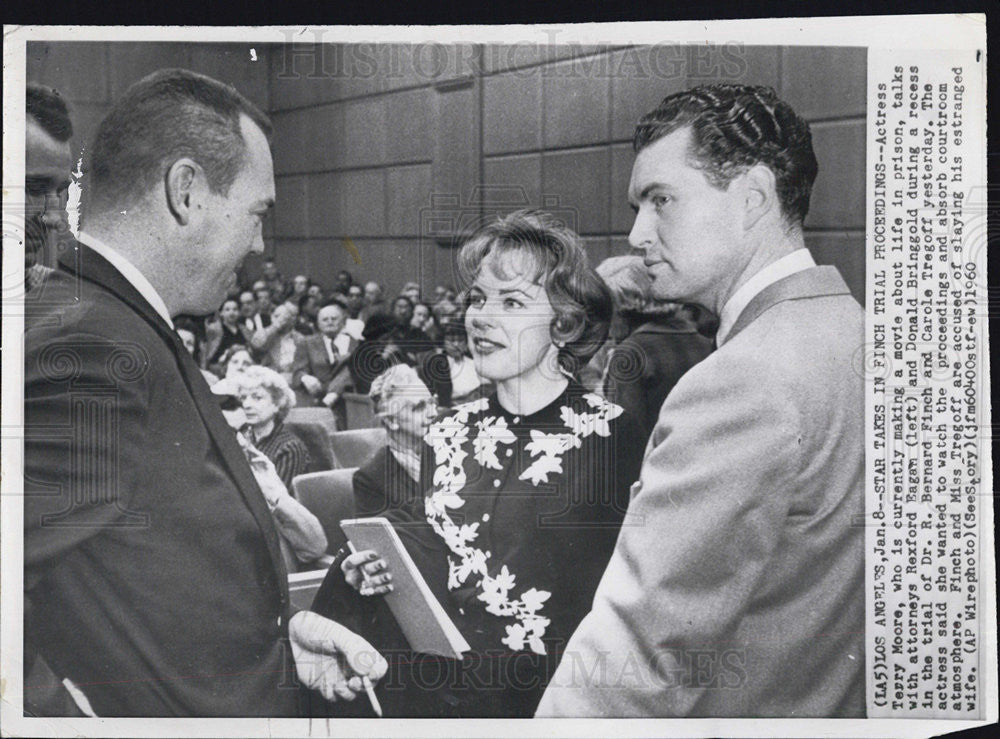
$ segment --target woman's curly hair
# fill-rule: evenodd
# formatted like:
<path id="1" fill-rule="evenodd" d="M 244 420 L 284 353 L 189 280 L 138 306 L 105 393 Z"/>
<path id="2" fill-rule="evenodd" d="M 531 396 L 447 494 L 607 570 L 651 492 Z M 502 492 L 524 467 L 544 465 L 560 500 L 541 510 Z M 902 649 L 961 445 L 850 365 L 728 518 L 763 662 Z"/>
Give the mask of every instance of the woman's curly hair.
<path id="1" fill-rule="evenodd" d="M 590 264 L 577 234 L 549 215 L 540 211 L 520 210 L 481 227 L 463 245 L 458 258 L 459 273 L 467 288 L 475 281 L 486 257 L 492 253 L 519 252 L 528 270 L 522 275 L 543 287 L 556 314 L 549 329 L 552 340 L 559 348 L 558 357 L 561 368 L 572 374 L 585 365 L 605 340 L 613 311 L 611 295 L 607 287 Z M 500 261 L 492 260 L 493 269 L 503 268 Z"/>

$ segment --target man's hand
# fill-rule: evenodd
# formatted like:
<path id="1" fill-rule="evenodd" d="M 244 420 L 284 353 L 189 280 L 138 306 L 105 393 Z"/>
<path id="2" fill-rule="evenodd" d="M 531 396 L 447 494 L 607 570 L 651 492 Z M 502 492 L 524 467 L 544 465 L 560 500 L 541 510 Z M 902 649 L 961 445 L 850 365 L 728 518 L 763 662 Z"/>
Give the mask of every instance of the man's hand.
<path id="1" fill-rule="evenodd" d="M 362 678 L 367 677 L 374 683 L 383 677 L 388 667 L 385 659 L 363 638 L 336 622 L 309 611 L 300 611 L 293 616 L 289 623 L 289 635 L 298 677 L 307 688 L 318 690 L 328 701 L 353 700 L 357 693 L 364 690 Z"/>
<path id="2" fill-rule="evenodd" d="M 309 374 L 302 374 L 300 380 L 300 381 L 304 389 L 311 395 L 318 395 L 322 389 L 322 385 L 319 379 Z"/>
<path id="3" fill-rule="evenodd" d="M 339 398 L 339 394 L 335 392 L 329 392 L 323 397 L 322 402 L 326 407 L 332 408 Z"/>

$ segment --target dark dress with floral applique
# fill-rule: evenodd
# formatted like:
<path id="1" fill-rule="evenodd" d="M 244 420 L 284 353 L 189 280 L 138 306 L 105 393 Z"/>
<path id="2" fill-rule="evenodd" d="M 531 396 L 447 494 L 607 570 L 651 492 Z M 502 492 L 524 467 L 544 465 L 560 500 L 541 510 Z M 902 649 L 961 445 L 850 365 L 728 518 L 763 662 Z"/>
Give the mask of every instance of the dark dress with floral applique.
<path id="1" fill-rule="evenodd" d="M 426 580 L 471 647 L 462 662 L 409 654 L 388 609 L 376 599 L 362 602 L 362 615 L 349 622 L 378 648 L 389 651 L 390 675 L 383 679 L 386 715 L 429 716 L 531 716 L 570 636 L 591 606 L 593 595 L 612 552 L 628 503 L 631 484 L 637 479 L 644 448 L 639 426 L 618 406 L 572 382 L 556 400 L 530 416 L 518 417 L 504 410 L 495 395 L 455 407 L 430 426 L 423 455 L 423 499 L 387 513 Z M 344 590 L 327 579 L 313 609 L 344 619 Z"/>

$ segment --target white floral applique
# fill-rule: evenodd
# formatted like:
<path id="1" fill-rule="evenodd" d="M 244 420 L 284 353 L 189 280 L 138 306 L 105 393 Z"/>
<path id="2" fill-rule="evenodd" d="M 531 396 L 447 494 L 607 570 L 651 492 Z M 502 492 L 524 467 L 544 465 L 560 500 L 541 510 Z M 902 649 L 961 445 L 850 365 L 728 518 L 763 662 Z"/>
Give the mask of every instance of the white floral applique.
<path id="1" fill-rule="evenodd" d="M 599 436 L 606 437 L 610 435 L 609 422 L 623 413 L 623 408 L 593 393 L 588 393 L 583 397 L 594 411 L 578 413 L 568 406 L 561 407 L 561 417 L 564 424 L 570 431 L 551 434 L 535 430 L 531 430 L 531 441 L 525 446 L 528 453 L 537 459 L 521 473 L 518 479 L 529 480 L 535 487 L 540 483 L 547 483 L 549 473 L 562 473 L 562 456 L 568 450 L 581 447 L 583 439 L 595 433 Z"/>
<path id="2" fill-rule="evenodd" d="M 501 470 L 502 466 L 497 455 L 497 447 L 499 443 L 510 445 L 517 441 L 515 434 L 509 429 L 505 418 L 489 416 L 476 422 L 478 433 L 473 443 L 474 458 L 480 464 L 485 467 L 496 470 Z"/>
<path id="3" fill-rule="evenodd" d="M 488 401 L 480 400 L 458 406 L 453 414 L 432 425 L 426 437 L 435 454 L 434 490 L 425 499 L 425 515 L 432 528 L 446 543 L 450 551 L 449 560 L 448 588 L 455 591 L 471 579 L 480 591 L 478 599 L 484 601 L 486 611 L 492 615 L 515 619 L 515 623 L 506 627 L 507 636 L 500 640 L 515 652 L 527 648 L 538 654 L 546 654 L 543 637 L 551 620 L 539 613 L 552 593 L 532 588 L 525 590 L 519 598 L 511 597 L 517 579 L 504 564 L 494 577 L 489 574 L 490 553 L 473 545 L 479 534 L 479 523 L 459 524 L 452 519 L 450 511 L 463 507 L 465 501 L 458 493 L 466 483 L 464 464 L 468 454 L 464 447 L 469 438 L 472 416 L 483 413 L 488 407 Z M 498 444 L 516 444 L 517 438 L 504 418 L 489 416 L 475 422 L 477 433 L 472 445 L 475 460 L 485 468 L 502 469 L 497 452 Z"/>

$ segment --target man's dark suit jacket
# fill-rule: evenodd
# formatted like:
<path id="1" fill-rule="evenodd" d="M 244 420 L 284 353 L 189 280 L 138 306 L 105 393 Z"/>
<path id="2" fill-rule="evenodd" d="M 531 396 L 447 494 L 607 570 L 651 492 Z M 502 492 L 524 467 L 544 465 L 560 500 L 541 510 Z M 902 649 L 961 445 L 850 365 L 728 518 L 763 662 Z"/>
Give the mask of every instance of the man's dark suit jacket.
<path id="1" fill-rule="evenodd" d="M 308 374 L 317 378 L 323 386 L 321 397 L 329 392 L 343 393 L 351 384 L 351 378 L 347 365 L 359 342 L 351 336 L 347 354 L 342 354 L 334 364 L 330 362 L 323 335 L 318 334 L 307 337 L 297 346 L 292 369 L 293 373 L 293 389 L 298 393 L 305 393 L 301 385 L 302 374 Z M 309 404 L 315 404 L 316 398 Z"/>
<path id="2" fill-rule="evenodd" d="M 200 372 L 170 327 L 112 265 L 90 249 L 77 244 L 65 263 L 43 286 L 44 294 L 28 303 L 25 365 L 25 623 L 26 663 L 36 648 L 60 678 L 68 677 L 85 693 L 98 716 L 209 716 L 294 715 L 297 707 L 294 668 L 287 642 L 288 589 L 277 533 L 258 485 Z"/>

